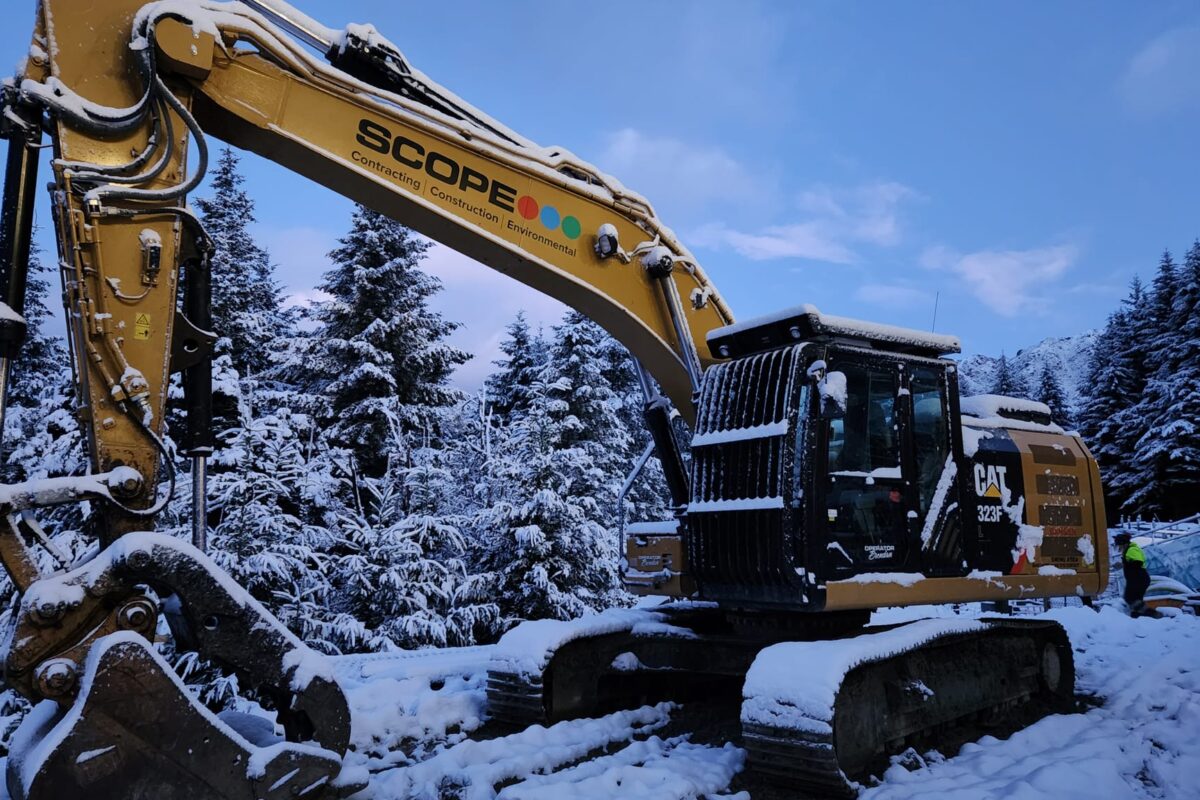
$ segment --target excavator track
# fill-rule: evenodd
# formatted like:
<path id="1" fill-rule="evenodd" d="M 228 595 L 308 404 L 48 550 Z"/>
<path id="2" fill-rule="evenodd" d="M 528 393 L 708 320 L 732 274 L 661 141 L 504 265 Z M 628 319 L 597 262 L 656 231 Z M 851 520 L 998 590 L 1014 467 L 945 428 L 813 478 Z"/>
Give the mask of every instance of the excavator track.
<path id="1" fill-rule="evenodd" d="M 787 725 L 772 726 L 750 721 L 743 706 L 743 742 L 748 754 L 748 768 L 773 783 L 796 790 L 803 796 L 850 797 L 888 766 L 890 756 L 911 747 L 918 750 L 937 749 L 946 754 L 986 733 L 1004 735 L 1047 714 L 1070 710 L 1073 701 L 1074 671 L 1071 647 L 1060 625 L 1044 621 L 989 620 L 981 630 L 939 635 L 910 649 L 865 661 L 853 667 L 838 686 L 833 707 L 823 714 L 791 708 Z M 860 648 L 868 634 L 844 641 L 847 647 Z"/>
<path id="2" fill-rule="evenodd" d="M 1047 714 L 1070 710 L 1073 701 L 1074 671 L 1070 642 L 1058 624 L 1039 620 L 928 620 L 856 631 L 834 630 L 802 642 L 747 636 L 744 624 L 725 629 L 698 615 L 667 616 L 671 629 L 633 624 L 626 630 L 582 633 L 548 653 L 540 671 L 495 662 L 488 675 L 489 716 L 504 729 L 516 729 L 666 699 L 705 703 L 733 700 L 741 693 L 741 739 L 748 753 L 747 769 L 759 779 L 799 792 L 799 796 L 850 797 L 888 766 L 890 756 L 911 748 L 949 753 L 984 734 L 1004 735 Z M 761 669 L 771 673 L 765 683 L 755 677 Z"/>

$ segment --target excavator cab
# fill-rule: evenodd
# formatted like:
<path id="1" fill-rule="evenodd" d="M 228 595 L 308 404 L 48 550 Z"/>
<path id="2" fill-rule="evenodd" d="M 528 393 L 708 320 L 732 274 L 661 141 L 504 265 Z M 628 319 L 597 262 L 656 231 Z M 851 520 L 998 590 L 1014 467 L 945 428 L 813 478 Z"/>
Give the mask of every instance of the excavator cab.
<path id="1" fill-rule="evenodd" d="M 853 610 L 927 602 L 1017 597 L 1030 592 L 1070 595 L 1103 583 L 1102 567 L 1087 559 L 1079 541 L 1097 542 L 1105 524 L 1097 502 L 1100 481 L 1080 440 L 1054 426 L 1040 405 L 1005 397 L 969 403 L 970 415 L 960 409 L 956 363 L 945 356 L 961 351 L 957 338 L 830 316 L 808 306 L 710 332 L 707 342 L 714 356 L 727 359 L 705 371 L 691 446 L 690 498 L 677 529 L 650 536 L 638 529 L 626 542 L 627 586 L 639 593 L 692 597 L 744 609 L 779 612 Z"/>
<path id="2" fill-rule="evenodd" d="M 827 316 L 808 306 L 770 318 L 714 331 L 707 339 L 714 355 L 731 360 L 708 369 L 702 388 L 692 446 L 691 496 L 681 528 L 687 535 L 687 559 L 702 598 L 753 606 L 822 609 L 821 587 L 829 581 L 874 573 L 920 573 L 934 566 L 921 546 L 927 518 L 942 511 L 933 506 L 940 476 L 961 454 L 961 443 L 952 438 L 958 402 L 954 363 L 940 356 L 959 351 L 957 339 Z M 627 555 L 630 565 L 645 564 L 644 546 L 664 552 L 669 546 L 661 535 L 652 542 L 639 530 L 630 538 Z M 672 574 L 659 573 L 677 586 L 684 582 Z M 645 585 L 645 575 L 635 574 L 637 584 Z"/>

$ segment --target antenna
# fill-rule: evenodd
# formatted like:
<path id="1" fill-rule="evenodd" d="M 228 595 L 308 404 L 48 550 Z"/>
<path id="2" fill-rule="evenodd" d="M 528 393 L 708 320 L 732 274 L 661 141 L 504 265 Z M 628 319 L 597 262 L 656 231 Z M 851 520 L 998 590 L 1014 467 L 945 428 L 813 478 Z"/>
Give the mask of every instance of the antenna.
<path id="1" fill-rule="evenodd" d="M 940 291 L 935 293 L 935 302 L 933 312 L 933 318 L 931 326 L 931 332 L 934 332 L 936 329 L 936 321 L 937 317 L 938 303 L 940 296 Z"/>

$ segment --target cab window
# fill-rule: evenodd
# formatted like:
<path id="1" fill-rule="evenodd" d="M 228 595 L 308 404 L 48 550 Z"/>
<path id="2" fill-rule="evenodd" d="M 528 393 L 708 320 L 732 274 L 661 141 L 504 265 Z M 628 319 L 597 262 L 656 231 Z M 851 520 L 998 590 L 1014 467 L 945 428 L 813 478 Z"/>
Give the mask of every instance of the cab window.
<path id="1" fill-rule="evenodd" d="M 917 483 L 919 492 L 920 514 L 923 519 L 928 510 L 949 453 L 949 441 L 947 423 L 945 386 L 939 371 L 926 368 L 917 368 L 912 371 L 911 388 L 913 411 L 913 437 L 916 454 Z"/>
<path id="2" fill-rule="evenodd" d="M 845 413 L 841 419 L 829 420 L 826 431 L 828 475 L 826 499 L 827 529 L 830 535 L 831 565 L 836 575 L 893 568 L 902 562 L 907 551 L 908 510 L 905 498 L 906 488 L 901 469 L 899 428 L 896 417 L 896 406 L 898 371 L 887 367 L 871 367 L 843 364 L 833 367 L 846 375 L 847 393 Z"/>
<path id="3" fill-rule="evenodd" d="M 848 366 L 841 368 L 847 379 L 847 405 L 844 417 L 830 421 L 829 438 L 829 468 L 831 472 L 851 472 L 870 473 L 878 469 L 899 468 L 899 450 L 895 416 L 895 378 L 894 373 Z"/>

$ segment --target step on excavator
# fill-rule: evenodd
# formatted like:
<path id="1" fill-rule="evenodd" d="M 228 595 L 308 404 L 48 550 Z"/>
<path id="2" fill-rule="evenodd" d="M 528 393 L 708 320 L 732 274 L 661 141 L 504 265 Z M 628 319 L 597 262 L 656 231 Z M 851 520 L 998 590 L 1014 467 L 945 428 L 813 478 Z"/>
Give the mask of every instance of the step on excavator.
<path id="1" fill-rule="evenodd" d="M 616 611 L 554 633 L 532 666 L 497 659 L 488 677 L 491 714 L 514 725 L 551 721 L 664 692 L 736 685 L 750 769 L 821 795 L 850 794 L 897 749 L 917 742 L 938 747 L 974 721 L 1017 715 L 1026 720 L 1069 706 L 1074 684 L 1071 650 L 1061 627 L 1045 621 L 959 620 L 866 626 L 876 607 L 1096 595 L 1107 585 L 1107 543 L 1099 474 L 1084 444 L 1052 423 L 1044 406 L 1007 398 L 959 398 L 954 338 L 828 316 L 806 306 L 739 324 L 696 260 L 641 197 L 563 149 L 539 147 L 423 75 L 371 25 L 332 31 L 278 0 L 220 3 L 203 0 L 38 0 L 27 59 L 0 87 L 0 133 L 8 142 L 0 239 L 0 386 L 26 334 L 23 310 L 40 152 L 49 142 L 50 195 L 80 422 L 90 451 L 90 474 L 0 487 L 0 559 L 19 596 L 3 636 L 3 679 L 36 705 L 14 737 L 5 780 L 13 799 L 343 797 L 363 787 L 366 776 L 344 765 L 351 727 L 347 702 L 325 658 L 304 645 L 205 556 L 205 466 L 211 450 L 211 242 L 185 200 L 206 173 L 208 134 L 292 169 L 587 314 L 629 349 L 645 390 L 645 418 L 677 515 L 670 523 L 629 525 L 622 570 L 631 591 L 671 598 L 650 610 Z M 177 642 L 235 673 L 276 709 L 283 735 L 213 714 L 191 696 L 152 645 L 161 618 Z M 163 437 L 167 385 L 181 372 L 188 430 L 176 433 L 190 462 L 194 523 L 191 543 L 152 530 L 177 481 Z M 93 502 L 96 548 L 76 563 L 59 554 L 36 521 L 38 508 L 83 501 Z"/>

